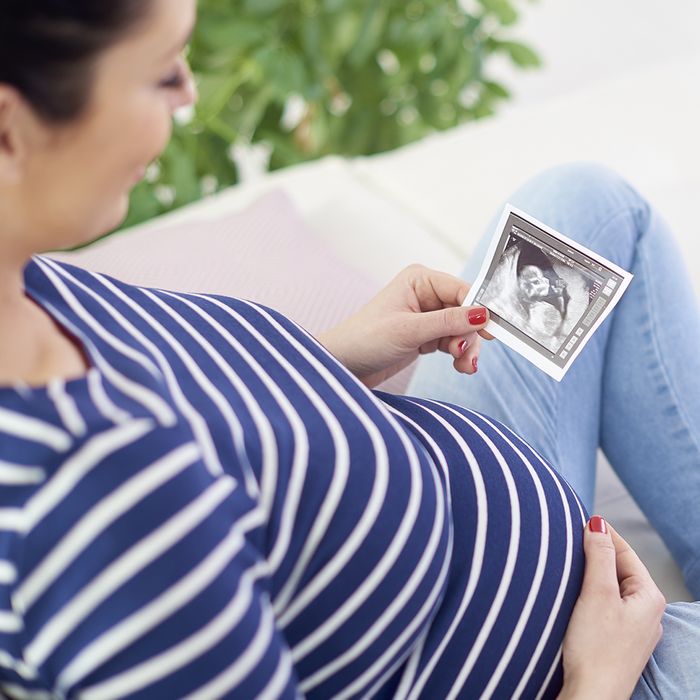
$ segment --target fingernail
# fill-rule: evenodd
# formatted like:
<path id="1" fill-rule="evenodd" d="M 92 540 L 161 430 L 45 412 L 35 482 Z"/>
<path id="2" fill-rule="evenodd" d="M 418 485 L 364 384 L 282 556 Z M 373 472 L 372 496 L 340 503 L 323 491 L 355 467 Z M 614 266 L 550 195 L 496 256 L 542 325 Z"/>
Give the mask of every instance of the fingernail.
<path id="1" fill-rule="evenodd" d="M 458 351 L 460 355 L 463 355 L 466 350 L 468 346 L 468 341 L 465 339 L 459 343 L 458 347 Z"/>
<path id="2" fill-rule="evenodd" d="M 589 528 L 591 532 L 599 533 L 603 534 L 607 534 L 607 528 L 605 520 L 599 516 L 592 516 L 589 521 Z"/>
<path id="3" fill-rule="evenodd" d="M 473 372 L 474 370 L 475 374 L 478 370 L 478 358 L 476 357 L 474 357 L 472 361 Z"/>
<path id="4" fill-rule="evenodd" d="M 470 309 L 467 314 L 468 320 L 471 325 L 480 325 L 486 322 L 487 318 L 487 312 L 486 308 L 482 307 L 475 307 L 477 308 Z"/>

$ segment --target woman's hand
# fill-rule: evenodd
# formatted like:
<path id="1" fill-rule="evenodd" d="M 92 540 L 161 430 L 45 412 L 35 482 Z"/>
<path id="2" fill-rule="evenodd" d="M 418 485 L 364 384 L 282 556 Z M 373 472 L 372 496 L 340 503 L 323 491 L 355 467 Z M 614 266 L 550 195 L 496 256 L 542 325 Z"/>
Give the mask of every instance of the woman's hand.
<path id="1" fill-rule="evenodd" d="M 589 522 L 584 535 L 584 546 L 586 565 L 581 592 L 574 609 L 563 643 L 564 684 L 559 700 L 626 700 L 630 697 L 647 662 L 662 635 L 661 621 L 666 601 L 639 558 L 622 537 L 601 518 L 595 515 Z"/>
<path id="2" fill-rule="evenodd" d="M 321 343 L 368 387 L 376 386 L 408 365 L 419 355 L 437 351 L 449 352 L 453 356 L 455 370 L 469 374 L 476 372 L 480 346 L 480 336 L 489 339 L 493 337 L 482 330 L 488 321 L 488 312 L 482 307 L 461 307 L 462 303 L 470 288 L 469 284 L 458 278 L 417 265 L 411 265 L 398 274 L 378 295 L 347 320 L 319 337 Z"/>

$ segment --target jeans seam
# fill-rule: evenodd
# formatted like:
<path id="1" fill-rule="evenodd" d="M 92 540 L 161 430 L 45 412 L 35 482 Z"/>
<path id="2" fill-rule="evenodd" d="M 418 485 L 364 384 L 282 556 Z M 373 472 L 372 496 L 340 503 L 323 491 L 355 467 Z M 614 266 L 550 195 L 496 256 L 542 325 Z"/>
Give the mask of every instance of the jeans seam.
<path id="1" fill-rule="evenodd" d="M 684 409 L 677 390 L 668 372 L 664 356 L 658 344 L 656 329 L 658 325 L 656 314 L 652 299 L 648 292 L 648 288 L 646 285 L 643 290 L 645 305 L 648 309 L 652 332 L 651 333 L 652 347 L 664 379 L 665 384 L 669 389 L 669 393 L 675 406 L 683 426 L 688 434 L 696 452 L 700 454 L 700 446 L 691 429 L 691 423 Z M 647 261 L 642 251 L 638 249 L 638 259 L 643 268 L 645 276 L 648 276 L 648 266 Z"/>
<path id="2" fill-rule="evenodd" d="M 644 215 L 646 212 L 642 209 L 633 205 L 626 205 L 624 208 L 616 210 L 611 214 L 600 224 L 596 227 L 595 232 L 589 239 L 587 247 L 594 251 L 595 245 L 599 239 L 602 231 L 612 224 L 617 218 L 630 213 L 634 216 Z M 559 423 L 561 396 L 562 392 L 555 392 L 556 407 L 554 418 L 554 422 L 555 438 L 554 443 L 556 454 L 556 464 L 561 466 L 560 442 L 556 437 L 559 433 Z M 637 246 L 635 242 L 634 250 L 635 256 L 637 251 Z M 600 428 L 598 434 L 598 441 L 600 441 Z M 601 372 L 601 382 L 602 380 L 602 370 Z M 605 356 L 605 350 L 602 355 Z"/>
<path id="3" fill-rule="evenodd" d="M 631 214 L 636 218 L 636 216 L 648 216 L 648 209 L 634 205 L 627 205 L 623 208 L 615 211 L 602 223 L 596 229 L 595 234 L 591 236 L 588 247 L 592 250 L 594 250 L 594 246 L 598 241 L 602 231 L 615 221 L 618 218 L 624 215 Z M 635 241 L 634 252 L 636 252 L 638 248 Z M 644 231 L 645 233 L 647 227 L 645 225 Z M 641 237 L 642 233 L 638 238 Z"/>
<path id="4" fill-rule="evenodd" d="M 693 563 L 689 565 L 683 573 L 684 577 L 686 581 L 693 581 L 695 577 L 696 572 L 698 572 L 698 576 L 700 579 L 700 558 L 696 558 Z"/>

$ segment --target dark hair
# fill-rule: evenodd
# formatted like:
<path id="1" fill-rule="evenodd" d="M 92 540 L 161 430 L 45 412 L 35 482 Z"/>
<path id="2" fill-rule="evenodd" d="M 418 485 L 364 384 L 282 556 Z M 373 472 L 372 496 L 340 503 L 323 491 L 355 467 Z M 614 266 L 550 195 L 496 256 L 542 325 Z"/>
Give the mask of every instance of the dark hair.
<path id="1" fill-rule="evenodd" d="M 100 53 L 116 43 L 145 19 L 152 4 L 149 0 L 0 0 L 0 82 L 15 87 L 39 115 L 49 122 L 64 123 L 79 117 L 88 106 L 92 92 L 95 62 Z"/>

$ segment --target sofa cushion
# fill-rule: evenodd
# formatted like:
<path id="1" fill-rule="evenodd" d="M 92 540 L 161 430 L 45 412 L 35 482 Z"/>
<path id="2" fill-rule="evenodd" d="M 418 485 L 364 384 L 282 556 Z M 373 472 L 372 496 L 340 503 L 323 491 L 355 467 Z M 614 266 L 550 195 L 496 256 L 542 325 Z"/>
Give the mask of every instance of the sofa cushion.
<path id="1" fill-rule="evenodd" d="M 287 194 L 279 188 L 264 194 L 239 212 L 226 212 L 215 218 L 181 220 L 164 226 L 127 231 L 107 238 L 79 251 L 51 253 L 51 257 L 109 275 L 132 284 L 182 291 L 212 293 L 249 299 L 275 308 L 315 334 L 331 327 L 350 315 L 375 294 L 381 285 L 366 274 L 347 263 L 311 232 Z M 400 392 L 405 389 L 412 370 L 404 371 L 380 387 L 388 391 Z"/>

